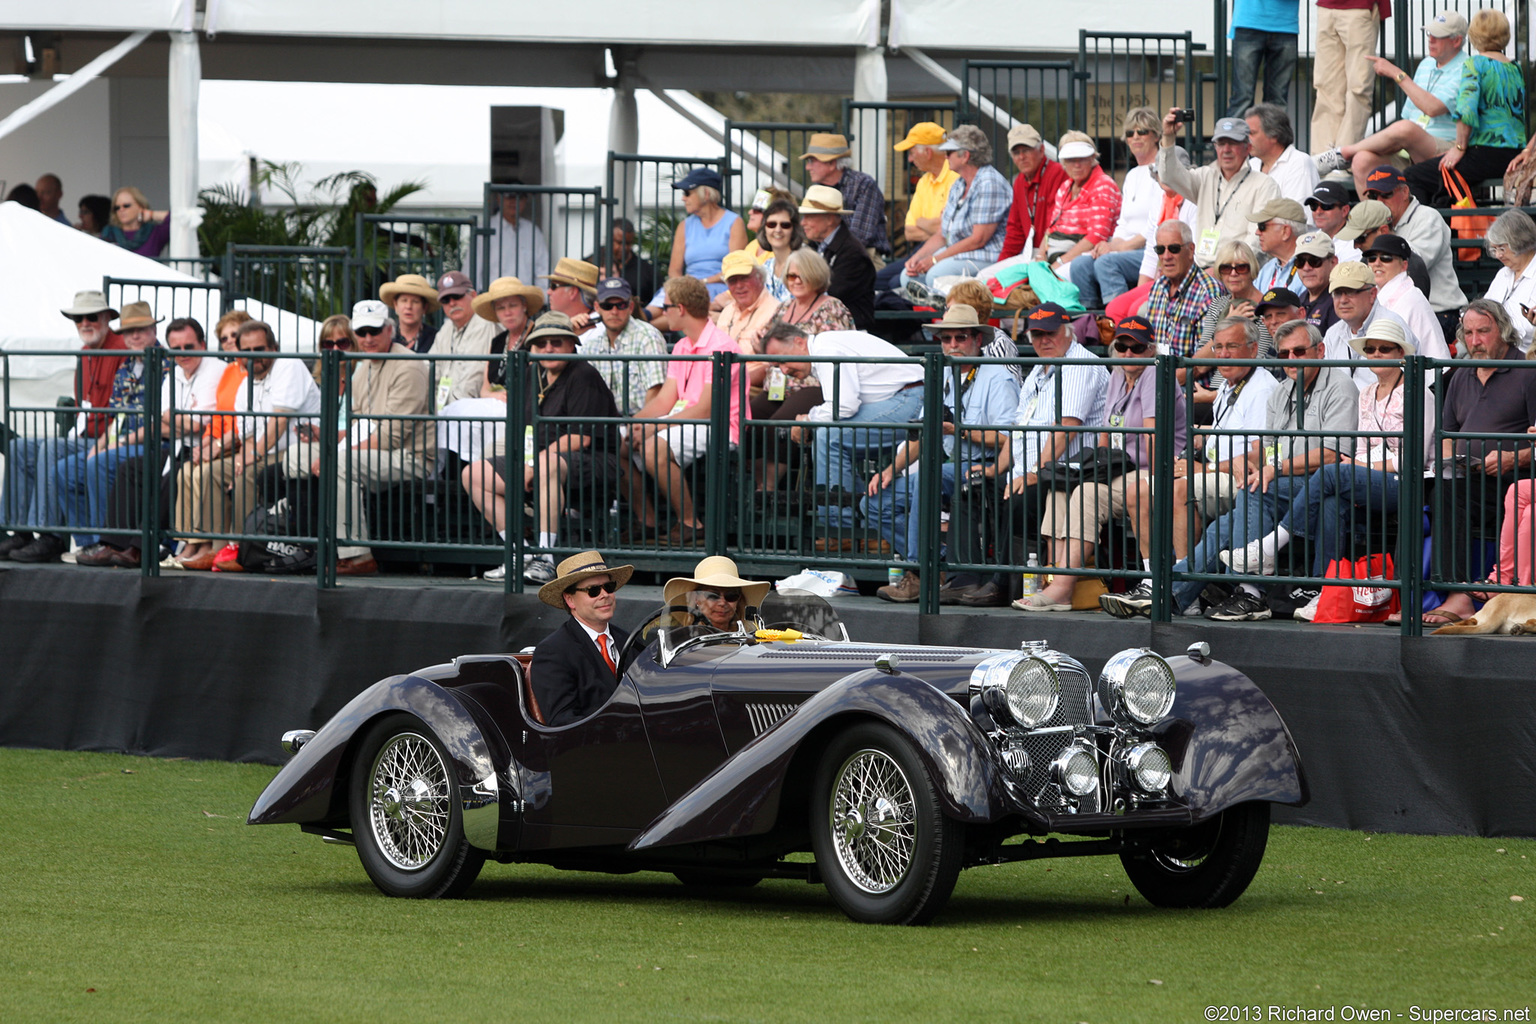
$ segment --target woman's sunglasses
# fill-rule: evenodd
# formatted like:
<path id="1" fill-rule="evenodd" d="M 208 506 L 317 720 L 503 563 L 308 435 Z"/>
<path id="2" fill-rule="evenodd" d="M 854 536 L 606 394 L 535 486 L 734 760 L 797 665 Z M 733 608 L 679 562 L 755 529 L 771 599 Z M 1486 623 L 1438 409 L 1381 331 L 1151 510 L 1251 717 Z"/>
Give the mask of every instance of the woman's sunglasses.
<path id="1" fill-rule="evenodd" d="M 1376 262 L 1389 263 L 1394 262 L 1397 258 L 1395 255 L 1382 252 L 1372 252 L 1363 254 L 1363 258 L 1366 263 L 1378 263 Z"/>
<path id="2" fill-rule="evenodd" d="M 1392 356 L 1401 355 L 1402 351 L 1401 347 L 1396 345 L 1389 344 L 1380 346 L 1364 345 L 1361 346 L 1360 351 L 1367 356 L 1379 353 L 1388 356 Z"/>
<path id="3" fill-rule="evenodd" d="M 353 348 L 353 342 L 348 338 L 343 338 L 321 339 L 320 346 L 322 350 L 349 350 Z"/>
<path id="4" fill-rule="evenodd" d="M 1149 347 L 1147 343 L 1141 342 L 1128 343 L 1118 341 L 1113 344 L 1114 351 L 1125 353 L 1140 354 L 1145 352 Z"/>
<path id="5" fill-rule="evenodd" d="M 1218 269 L 1220 274 L 1238 273 L 1252 273 L 1252 268 L 1246 263 L 1225 263 L 1219 265 Z"/>
<path id="6" fill-rule="evenodd" d="M 712 602 L 738 603 L 742 598 L 743 594 L 741 590 L 729 590 L 725 591 L 701 591 L 701 600 Z"/>
<path id="7" fill-rule="evenodd" d="M 770 221 L 764 223 L 765 229 L 776 230 L 791 230 L 793 224 L 789 221 Z"/>

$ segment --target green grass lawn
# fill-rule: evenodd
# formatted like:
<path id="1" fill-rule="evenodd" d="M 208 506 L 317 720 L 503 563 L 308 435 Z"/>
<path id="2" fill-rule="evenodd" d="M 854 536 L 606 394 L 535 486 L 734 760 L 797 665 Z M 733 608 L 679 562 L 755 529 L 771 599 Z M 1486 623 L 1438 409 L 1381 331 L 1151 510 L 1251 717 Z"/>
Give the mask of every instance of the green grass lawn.
<path id="1" fill-rule="evenodd" d="M 694 897 L 667 875 L 600 876 L 490 863 L 464 901 L 412 902 L 384 898 L 369 883 L 350 847 L 326 845 L 291 826 L 253 828 L 243 820 L 272 767 L 0 749 L 0 1021 L 264 1021 L 863 1020 L 1200 1021 L 1208 1004 L 1259 1005 L 1312 1008 L 1375 1007 L 1409 1015 L 1411 1006 L 1521 1008 L 1536 1001 L 1536 841 L 1413 837 L 1295 828 L 1274 829 L 1266 859 L 1251 889 L 1228 910 L 1179 912 L 1154 909 L 1133 892 L 1116 858 L 1056 860 L 967 871 L 937 923 L 918 929 L 853 925 L 816 886 L 776 879 L 725 897 Z"/>

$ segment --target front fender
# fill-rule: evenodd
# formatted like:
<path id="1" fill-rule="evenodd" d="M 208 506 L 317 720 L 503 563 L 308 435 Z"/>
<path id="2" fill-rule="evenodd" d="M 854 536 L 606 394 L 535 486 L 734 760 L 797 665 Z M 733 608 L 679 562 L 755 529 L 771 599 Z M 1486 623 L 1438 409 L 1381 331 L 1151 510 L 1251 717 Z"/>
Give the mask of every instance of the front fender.
<path id="1" fill-rule="evenodd" d="M 348 770 L 348 755 L 354 740 L 370 721 L 387 712 L 407 712 L 422 720 L 443 744 L 452 760 L 462 796 L 463 825 L 467 840 L 478 848 L 495 851 L 498 837 L 500 788 L 496 768 L 481 729 L 464 705 L 449 690 L 419 675 L 400 675 L 381 680 L 357 696 L 326 723 L 279 772 L 259 796 L 248 817 L 248 824 L 338 824 L 347 820 L 346 794 L 337 786 Z"/>
<path id="2" fill-rule="evenodd" d="M 815 730 L 837 717 L 851 716 L 878 719 L 907 735 L 927 766 L 948 814 L 965 822 L 987 822 L 1019 809 L 1005 794 L 1001 773 L 985 737 L 955 700 L 917 676 L 868 670 L 849 674 L 811 697 L 790 714 L 750 742 L 666 809 L 629 846 L 634 850 L 767 833 L 776 825 L 786 771 L 802 745 Z"/>
<path id="3" fill-rule="evenodd" d="M 1310 798 L 1297 747 L 1279 713 L 1258 686 L 1231 666 L 1215 661 L 1202 663 L 1185 657 L 1168 659 L 1177 679 L 1177 697 L 1170 717 L 1153 730 L 1175 767 L 1173 791 L 1187 803 L 1196 821 L 1244 801 L 1269 801 L 1292 805 L 1304 805 Z"/>

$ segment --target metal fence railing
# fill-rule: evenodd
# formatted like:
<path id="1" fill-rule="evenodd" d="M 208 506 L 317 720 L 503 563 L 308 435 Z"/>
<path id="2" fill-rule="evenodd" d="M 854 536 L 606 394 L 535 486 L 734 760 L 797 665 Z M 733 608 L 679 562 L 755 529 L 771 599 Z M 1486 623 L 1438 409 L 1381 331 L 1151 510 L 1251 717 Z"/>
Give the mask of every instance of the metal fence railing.
<path id="1" fill-rule="evenodd" d="M 1101 154 L 1112 154 L 1106 169 L 1114 173 L 1126 157 L 1114 144 L 1127 110 L 1145 105 L 1163 113 L 1174 106 L 1195 110 L 1196 119 L 1185 127 L 1184 145 L 1200 164 L 1200 141 L 1208 137 L 1226 102 L 1206 102 L 1195 55 L 1206 46 L 1194 41 L 1193 33 L 1123 33 L 1080 30 L 1077 68 L 1088 76 L 1083 85 L 1086 132 L 1098 140 Z"/>
<path id="2" fill-rule="evenodd" d="M 801 197 L 810 182 L 803 157 L 812 134 L 836 132 L 839 126 L 828 123 L 739 122 L 727 119 L 724 125 L 725 148 L 724 165 L 728 170 L 723 176 L 724 205 L 730 208 L 746 208 L 758 188 L 769 187 L 787 190 Z"/>
<path id="3" fill-rule="evenodd" d="M 684 220 L 683 196 L 671 185 L 699 166 L 713 168 L 725 179 L 731 170 L 724 159 L 625 154 L 610 151 L 607 158 L 606 195 L 609 205 L 608 234 L 612 237 L 614 224 L 622 217 L 634 224 L 637 231 L 636 258 L 653 266 L 658 289 L 667 276 L 676 231 Z M 652 296 L 636 294 L 643 304 Z"/>
<path id="4" fill-rule="evenodd" d="M 404 274 L 417 274 L 434 283 L 446 271 L 459 270 L 476 280 L 477 247 L 474 240 L 478 222 L 472 217 L 433 217 L 403 214 L 370 214 L 358 213 L 355 222 L 355 240 L 351 255 L 353 270 L 351 288 L 341 311 L 350 311 L 351 304 L 366 298 L 377 298 L 382 285 Z"/>
<path id="5" fill-rule="evenodd" d="M 345 247 L 311 247 L 242 245 L 231 243 L 226 250 L 222 275 L 230 306 L 245 308 L 244 299 L 293 316 L 292 325 L 275 324 L 283 341 L 310 353 L 318 349 L 318 325 L 329 315 L 350 311 L 352 251 Z"/>
<path id="6" fill-rule="evenodd" d="M 1016 121 L 1033 125 L 1053 147 L 1064 132 L 1082 126 L 1084 80 L 1088 77 L 1071 61 L 968 61 L 964 63 L 963 78 L 968 90 L 962 95 L 957 117 L 962 122 L 975 124 L 986 132 L 993 146 L 994 162 L 1006 168 L 1008 121 L 1001 114 L 1009 115 Z M 981 96 L 973 103 L 972 89 Z"/>
<path id="7" fill-rule="evenodd" d="M 471 277 L 483 292 L 495 278 L 516 276 L 526 285 L 546 287 L 543 276 L 550 273 L 562 257 L 587 260 L 602 268 L 606 263 L 612 226 L 604 215 L 604 194 L 601 189 L 558 186 L 486 184 L 479 243 L 480 256 Z"/>

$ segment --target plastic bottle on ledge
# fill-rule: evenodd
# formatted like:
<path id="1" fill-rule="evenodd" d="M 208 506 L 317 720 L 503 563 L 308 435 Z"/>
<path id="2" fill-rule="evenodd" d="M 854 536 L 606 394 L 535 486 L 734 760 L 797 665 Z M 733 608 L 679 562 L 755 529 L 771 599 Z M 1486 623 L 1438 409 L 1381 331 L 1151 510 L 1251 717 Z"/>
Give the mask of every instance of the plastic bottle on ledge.
<path id="1" fill-rule="evenodd" d="M 1032 553 L 1028 558 L 1026 565 L 1026 570 L 1022 575 L 1022 593 L 1025 598 L 1033 596 L 1041 592 L 1043 585 L 1039 570 L 1038 556 Z"/>

